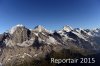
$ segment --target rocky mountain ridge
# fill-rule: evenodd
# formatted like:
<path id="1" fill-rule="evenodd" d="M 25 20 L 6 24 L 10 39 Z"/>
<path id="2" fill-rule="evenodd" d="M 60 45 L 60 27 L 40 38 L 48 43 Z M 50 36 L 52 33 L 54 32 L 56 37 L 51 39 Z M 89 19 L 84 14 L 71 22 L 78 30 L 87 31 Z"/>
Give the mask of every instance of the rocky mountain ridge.
<path id="1" fill-rule="evenodd" d="M 40 25 L 35 27 L 35 29 L 31 30 L 30 30 L 24 26 L 22 25 L 17 25 L 10 29 L 8 33 L 4 33 L 0 35 L 0 62 L 4 65 L 9 62 L 10 63 L 13 61 L 17 61 L 15 60 L 18 59 L 21 61 L 26 60 L 31 60 L 31 58 L 38 59 L 40 58 L 38 57 L 44 57 L 49 53 L 52 51 L 58 52 L 63 49 L 68 49 L 84 55 L 87 55 L 88 53 L 92 54 L 93 53 L 98 53 L 100 50 L 100 40 L 99 42 L 100 34 L 100 29 L 91 30 L 87 29 L 82 29 L 76 28 L 74 29 L 69 26 L 65 25 L 63 29 L 57 31 L 51 32 L 43 27 L 44 26 L 40 26 Z M 13 62 L 14 63 L 16 62 Z"/>

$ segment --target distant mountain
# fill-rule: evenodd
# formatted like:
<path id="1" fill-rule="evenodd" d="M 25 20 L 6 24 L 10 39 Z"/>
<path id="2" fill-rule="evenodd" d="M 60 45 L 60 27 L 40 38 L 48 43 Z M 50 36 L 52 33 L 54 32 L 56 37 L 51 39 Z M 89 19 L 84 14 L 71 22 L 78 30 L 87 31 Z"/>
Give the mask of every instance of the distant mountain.
<path id="1" fill-rule="evenodd" d="M 100 40 L 99 42 L 100 36 L 100 30 L 99 28 L 91 30 L 89 29 L 71 28 L 73 27 L 67 26 L 67 25 L 63 27 L 63 29 L 56 31 L 52 32 L 46 29 L 42 26 L 41 25 L 37 26 L 33 29 L 31 29 L 31 30 L 22 25 L 17 25 L 15 26 L 10 29 L 8 33 L 4 32 L 3 34 L 0 34 L 0 64 L 3 65 L 7 66 L 10 65 L 8 66 L 20 64 L 22 62 L 27 61 L 27 62 L 32 60 L 33 59 L 40 59 L 40 57 L 44 58 L 47 55 L 53 51 L 55 52 L 59 52 L 63 50 L 63 49 L 70 50 L 73 54 L 74 52 L 82 55 L 83 55 L 83 56 L 95 54 L 100 52 Z M 9 65 L 6 65 L 7 64 Z"/>

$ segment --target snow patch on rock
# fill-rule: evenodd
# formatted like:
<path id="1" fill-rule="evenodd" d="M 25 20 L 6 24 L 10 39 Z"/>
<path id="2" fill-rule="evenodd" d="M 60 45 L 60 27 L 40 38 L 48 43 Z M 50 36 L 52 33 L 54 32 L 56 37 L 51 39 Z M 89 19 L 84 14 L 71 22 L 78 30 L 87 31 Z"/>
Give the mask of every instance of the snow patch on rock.
<path id="1" fill-rule="evenodd" d="M 34 42 L 35 39 L 29 39 L 31 40 L 27 40 L 22 43 L 17 43 L 18 46 L 25 47 L 31 46 Z"/>
<path id="2" fill-rule="evenodd" d="M 54 38 L 49 36 L 50 37 L 46 40 L 47 44 L 56 44 L 57 42 Z"/>
<path id="3" fill-rule="evenodd" d="M 73 30 L 72 27 L 71 27 L 67 25 L 63 27 L 63 30 L 67 32 L 71 32 L 69 31 Z"/>
<path id="4" fill-rule="evenodd" d="M 84 38 L 81 34 L 76 32 L 71 32 L 73 33 L 79 37 L 80 38 L 85 40 L 86 41 L 87 41 L 86 38 Z"/>

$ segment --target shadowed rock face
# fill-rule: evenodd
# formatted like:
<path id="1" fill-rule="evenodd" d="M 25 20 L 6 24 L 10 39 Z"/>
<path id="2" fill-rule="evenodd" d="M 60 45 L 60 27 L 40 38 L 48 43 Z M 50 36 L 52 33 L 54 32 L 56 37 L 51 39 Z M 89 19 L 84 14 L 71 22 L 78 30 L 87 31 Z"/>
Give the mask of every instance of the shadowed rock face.
<path id="1" fill-rule="evenodd" d="M 0 34 L 0 41 L 3 41 L 3 34 Z"/>
<path id="2" fill-rule="evenodd" d="M 2 33 L 4 34 L 0 34 L 0 41 L 4 41 L 5 39 L 9 37 L 8 33 Z"/>
<path id="3" fill-rule="evenodd" d="M 0 48 L 2 48 L 6 45 L 4 41 L 6 40 L 4 39 L 9 39 L 10 38 L 10 34 L 8 33 L 2 33 L 4 34 L 0 34 Z"/>

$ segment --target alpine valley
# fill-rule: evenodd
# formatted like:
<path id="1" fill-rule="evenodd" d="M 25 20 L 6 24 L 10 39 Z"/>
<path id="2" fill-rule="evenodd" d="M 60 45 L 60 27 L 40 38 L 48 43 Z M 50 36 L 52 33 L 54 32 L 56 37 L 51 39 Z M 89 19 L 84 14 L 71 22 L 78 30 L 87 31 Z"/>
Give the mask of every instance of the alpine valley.
<path id="1" fill-rule="evenodd" d="M 3 34 L 0 34 L 0 66 L 65 66 L 68 64 L 58 64 L 50 63 L 50 58 L 72 58 L 89 57 L 97 57 L 96 62 L 99 63 L 98 59 L 100 59 L 100 30 L 99 28 L 95 29 L 87 29 L 73 28 L 67 25 L 63 27 L 64 28 L 60 30 L 50 31 L 46 29 L 42 26 L 41 25 L 37 26 L 33 29 L 29 29 L 24 26 L 19 24 L 11 28 L 8 32 L 4 32 Z"/>

